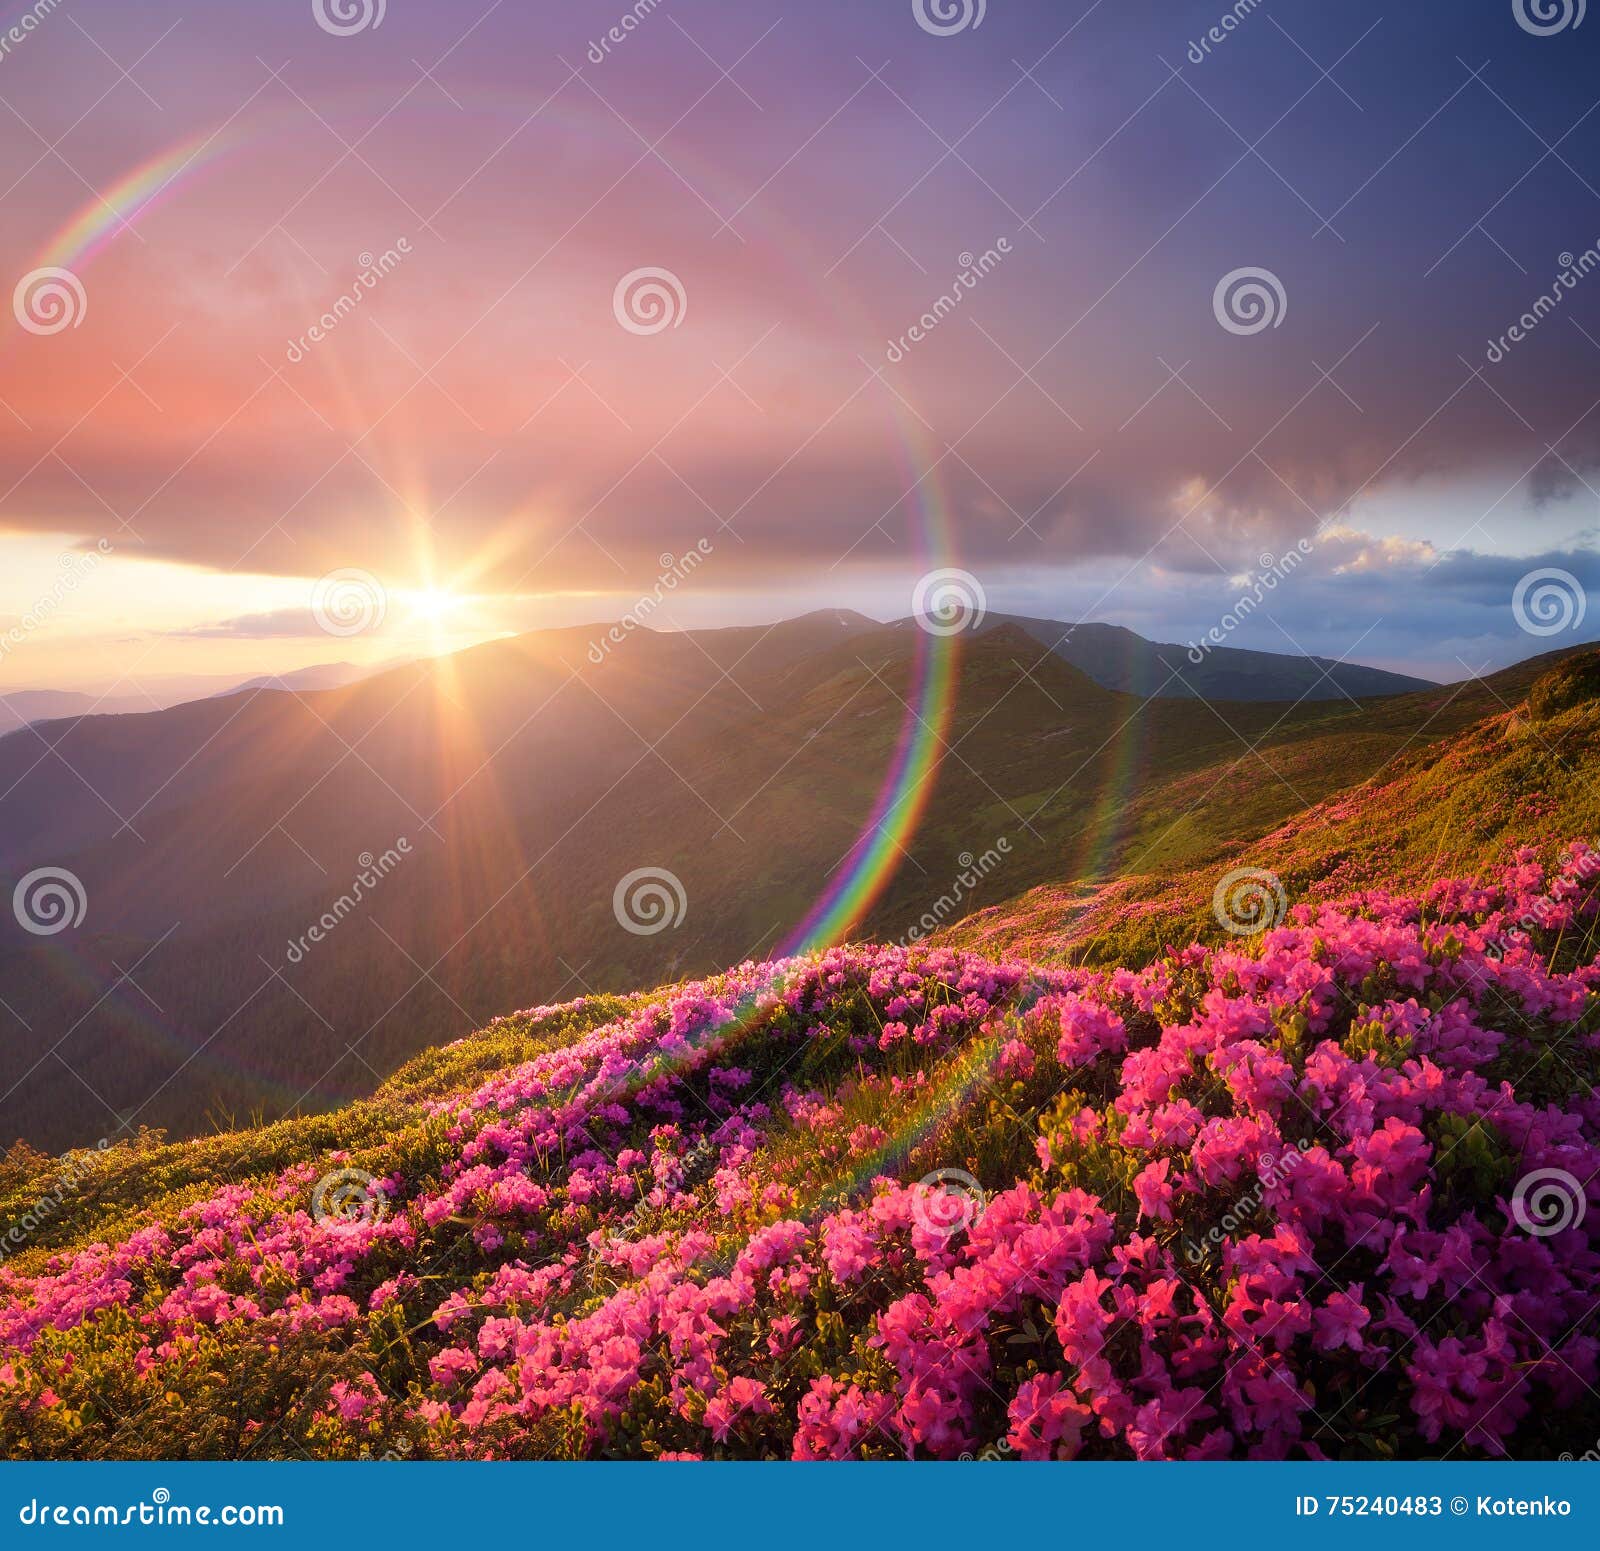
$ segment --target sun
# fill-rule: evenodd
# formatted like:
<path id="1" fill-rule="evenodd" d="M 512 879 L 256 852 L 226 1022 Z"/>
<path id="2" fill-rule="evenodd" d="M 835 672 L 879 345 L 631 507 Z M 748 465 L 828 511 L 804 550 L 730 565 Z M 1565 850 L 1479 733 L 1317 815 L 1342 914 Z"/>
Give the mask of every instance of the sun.
<path id="1" fill-rule="evenodd" d="M 448 589 L 430 588 L 410 595 L 412 616 L 415 620 L 428 623 L 438 623 L 460 608 L 466 600 Z"/>
<path id="2" fill-rule="evenodd" d="M 468 610 L 474 600 L 469 594 L 434 585 L 407 592 L 404 597 L 409 609 L 407 623 L 414 638 L 425 643 L 429 654 L 438 655 L 459 644 L 463 633 L 470 633 Z"/>

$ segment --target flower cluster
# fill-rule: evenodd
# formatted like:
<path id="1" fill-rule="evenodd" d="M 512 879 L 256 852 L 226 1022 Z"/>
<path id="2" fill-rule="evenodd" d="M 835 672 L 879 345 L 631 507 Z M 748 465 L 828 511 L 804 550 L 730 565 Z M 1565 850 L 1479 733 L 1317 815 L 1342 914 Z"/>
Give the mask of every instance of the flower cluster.
<path id="1" fill-rule="evenodd" d="M 1526 853 L 1495 883 L 1441 882 L 1415 898 L 1374 891 L 1308 907 L 1252 941 L 1171 951 L 1143 969 L 1055 970 L 946 950 L 858 947 L 736 970 L 615 1011 L 541 1008 L 516 1020 L 538 1052 L 467 1089 L 412 1101 L 382 1149 L 328 1154 L 150 1207 L 116 1235 L 0 1269 L 0 1432 L 11 1455 L 402 1453 L 409 1457 L 954 1458 L 998 1446 L 1023 1459 L 1555 1453 L 1547 1418 L 1595 1411 L 1599 1383 L 1600 967 L 1562 952 L 1594 914 L 1595 852 L 1575 846 L 1553 877 Z M 387 1208 L 360 1220 L 318 1219 L 309 1206 L 317 1179 L 340 1165 L 370 1172 Z M 1530 1232 L 1512 1202 L 1533 1173 L 1575 1182 L 1568 1220 Z M 955 1167 L 982 1187 L 954 1225 L 930 1211 L 918 1178 Z"/>

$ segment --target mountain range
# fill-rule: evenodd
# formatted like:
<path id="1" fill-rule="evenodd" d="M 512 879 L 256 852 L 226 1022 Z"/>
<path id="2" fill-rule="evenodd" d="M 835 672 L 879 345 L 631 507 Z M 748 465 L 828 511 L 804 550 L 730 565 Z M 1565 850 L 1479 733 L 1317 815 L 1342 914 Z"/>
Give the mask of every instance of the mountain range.
<path id="1" fill-rule="evenodd" d="M 1051 620 L 990 614 L 978 629 L 1019 628 L 1103 687 L 1145 697 L 1200 698 L 1219 701 L 1288 701 L 1375 697 L 1436 688 L 1429 680 L 1375 668 L 1306 655 L 1291 655 L 1228 647 L 1191 647 L 1151 642 L 1127 628 L 1100 623 L 1066 624 Z"/>
<path id="2" fill-rule="evenodd" d="M 981 631 L 1014 624 L 1105 687 L 1143 696 L 1199 697 L 1222 700 L 1297 700 L 1394 694 L 1431 687 L 1428 681 L 1375 668 L 1312 657 L 1223 647 L 1209 649 L 1198 664 L 1191 659 L 1188 647 L 1151 642 L 1124 627 L 1098 623 L 1075 624 L 1016 616 L 990 615 L 977 627 Z M 22 689 L 0 693 L 0 735 L 30 723 L 92 715 L 139 713 L 205 697 L 221 697 L 253 689 L 316 690 L 340 687 L 403 665 L 394 660 L 374 666 L 339 662 L 240 680 L 183 679 L 145 684 L 140 693 L 91 694 L 79 691 Z M 832 613 L 845 631 L 873 631 L 880 624 L 851 610 Z M 907 619 L 899 627 L 910 628 L 916 621 Z"/>
<path id="3" fill-rule="evenodd" d="M 58 1146 L 147 1123 L 179 1131 L 336 1103 L 365 1091 L 419 1048 L 464 1033 L 512 1007 L 705 972 L 785 943 L 853 847 L 913 717 L 919 637 L 914 628 L 832 610 L 771 626 L 632 635 L 612 651 L 595 651 L 596 631 L 559 629 L 492 643 L 329 689 L 252 689 L 141 715 L 87 717 L 32 726 L 0 740 L 0 872 L 9 887 L 38 868 L 65 868 L 83 888 L 82 924 L 45 938 L 0 915 L 0 1016 L 16 1033 L 0 1047 L 0 1133 Z M 1496 680 L 1357 703 L 1348 697 L 1225 702 L 1108 688 L 1070 660 L 1040 622 L 1001 620 L 956 643 L 954 685 L 926 809 L 859 931 L 894 939 L 1051 885 L 1170 868 L 1248 839 L 1369 774 L 1402 749 L 1432 742 L 1496 710 Z M 615 891 L 641 868 L 669 872 L 683 892 L 682 921 L 657 933 L 620 924 Z M 1120 634 L 1096 667 L 1132 661 Z M 971 858 L 1004 857 L 974 880 Z M 1298 685 L 1312 671 L 1285 658 Z"/>
<path id="4" fill-rule="evenodd" d="M 0 736 L 33 723 L 95 715 L 125 715 L 160 710 L 198 698 L 226 695 L 253 688 L 302 689 L 331 688 L 357 680 L 382 669 L 339 663 L 313 666 L 281 675 L 258 676 L 243 682 L 223 677 L 185 677 L 137 682 L 128 692 L 117 688 L 102 694 L 65 690 L 14 690 L 0 694 Z"/>

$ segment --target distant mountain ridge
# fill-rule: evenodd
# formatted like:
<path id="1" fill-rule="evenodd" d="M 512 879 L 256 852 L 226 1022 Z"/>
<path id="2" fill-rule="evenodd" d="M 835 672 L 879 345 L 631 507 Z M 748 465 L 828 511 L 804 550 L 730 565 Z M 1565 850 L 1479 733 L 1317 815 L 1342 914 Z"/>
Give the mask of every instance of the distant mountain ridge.
<path id="1" fill-rule="evenodd" d="M 1101 623 L 1077 623 L 990 613 L 976 631 L 979 635 L 1013 624 L 1102 687 L 1148 698 L 1196 698 L 1237 701 L 1315 701 L 1403 694 L 1437 687 L 1430 681 L 1360 664 L 1339 663 L 1324 658 L 1223 647 L 1213 648 L 1199 665 L 1191 661 L 1187 647 L 1151 641 L 1125 627 Z M 192 700 L 222 698 L 253 690 L 308 692 L 336 689 L 407 666 L 402 660 L 364 666 L 343 662 L 315 665 L 281 674 L 266 674 L 187 695 L 165 694 L 154 703 L 138 697 L 109 698 L 71 691 L 21 690 L 0 694 L 0 736 L 33 723 L 89 715 L 127 714 L 165 708 Z M 808 613 L 808 642 L 815 647 L 830 634 L 841 640 L 883 629 L 885 624 L 853 610 L 835 609 Z M 892 622 L 891 628 L 914 628 L 914 618 Z M 717 630 L 671 633 L 713 637 Z M 608 626 L 598 625 L 590 633 L 602 638 Z"/>
<path id="2" fill-rule="evenodd" d="M 80 717 L 124 715 L 153 712 L 196 701 L 220 698 L 251 690 L 266 689 L 300 692 L 341 687 L 403 664 L 404 659 L 366 666 L 343 662 L 310 666 L 279 675 L 260 675 L 241 681 L 221 677 L 181 680 L 176 683 L 158 681 L 141 692 L 127 693 L 21 689 L 0 693 L 0 736 L 37 723 L 67 720 Z"/>
<path id="3" fill-rule="evenodd" d="M 16 690 L 0 695 L 0 736 L 33 723 L 96 714 L 112 714 L 155 709 L 151 704 L 132 697 L 113 699 L 82 692 L 55 690 Z"/>
<path id="4" fill-rule="evenodd" d="M 216 692 L 211 698 L 218 698 L 259 689 L 301 692 L 340 688 L 404 664 L 398 661 L 366 666 L 343 662 L 315 665 L 281 674 L 260 675 Z"/>
<path id="5" fill-rule="evenodd" d="M 1146 697 L 1183 698 L 1241 702 L 1358 699 L 1436 689 L 1432 681 L 1359 664 L 1340 663 L 1329 659 L 1222 646 L 1210 648 L 1197 664 L 1186 646 L 1151 641 L 1124 627 L 1100 623 L 1072 623 L 991 613 L 979 630 L 1015 625 L 1104 687 Z"/>

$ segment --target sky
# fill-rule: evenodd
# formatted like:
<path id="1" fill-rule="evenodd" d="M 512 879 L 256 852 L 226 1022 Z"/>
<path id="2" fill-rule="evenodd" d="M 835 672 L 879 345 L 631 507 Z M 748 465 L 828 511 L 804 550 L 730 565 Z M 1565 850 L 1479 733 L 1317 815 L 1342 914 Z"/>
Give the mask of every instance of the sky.
<path id="1" fill-rule="evenodd" d="M 1600 17 L 1563 25 L 1563 1 L 1069 0 L 564 0 L 294 0 L 0 3 L 0 398 L 0 688 L 116 690 L 130 682 L 392 659 L 515 631 L 617 618 L 661 595 L 658 626 L 760 622 L 827 605 L 903 617 L 931 570 L 966 571 L 990 611 L 1119 622 L 1160 640 L 1200 640 L 1249 592 L 1268 594 L 1226 644 L 1345 657 L 1450 680 L 1596 633 L 1600 612 L 1600 154 Z M 1554 575 L 1553 617 L 1515 606 L 1520 582 Z"/>

